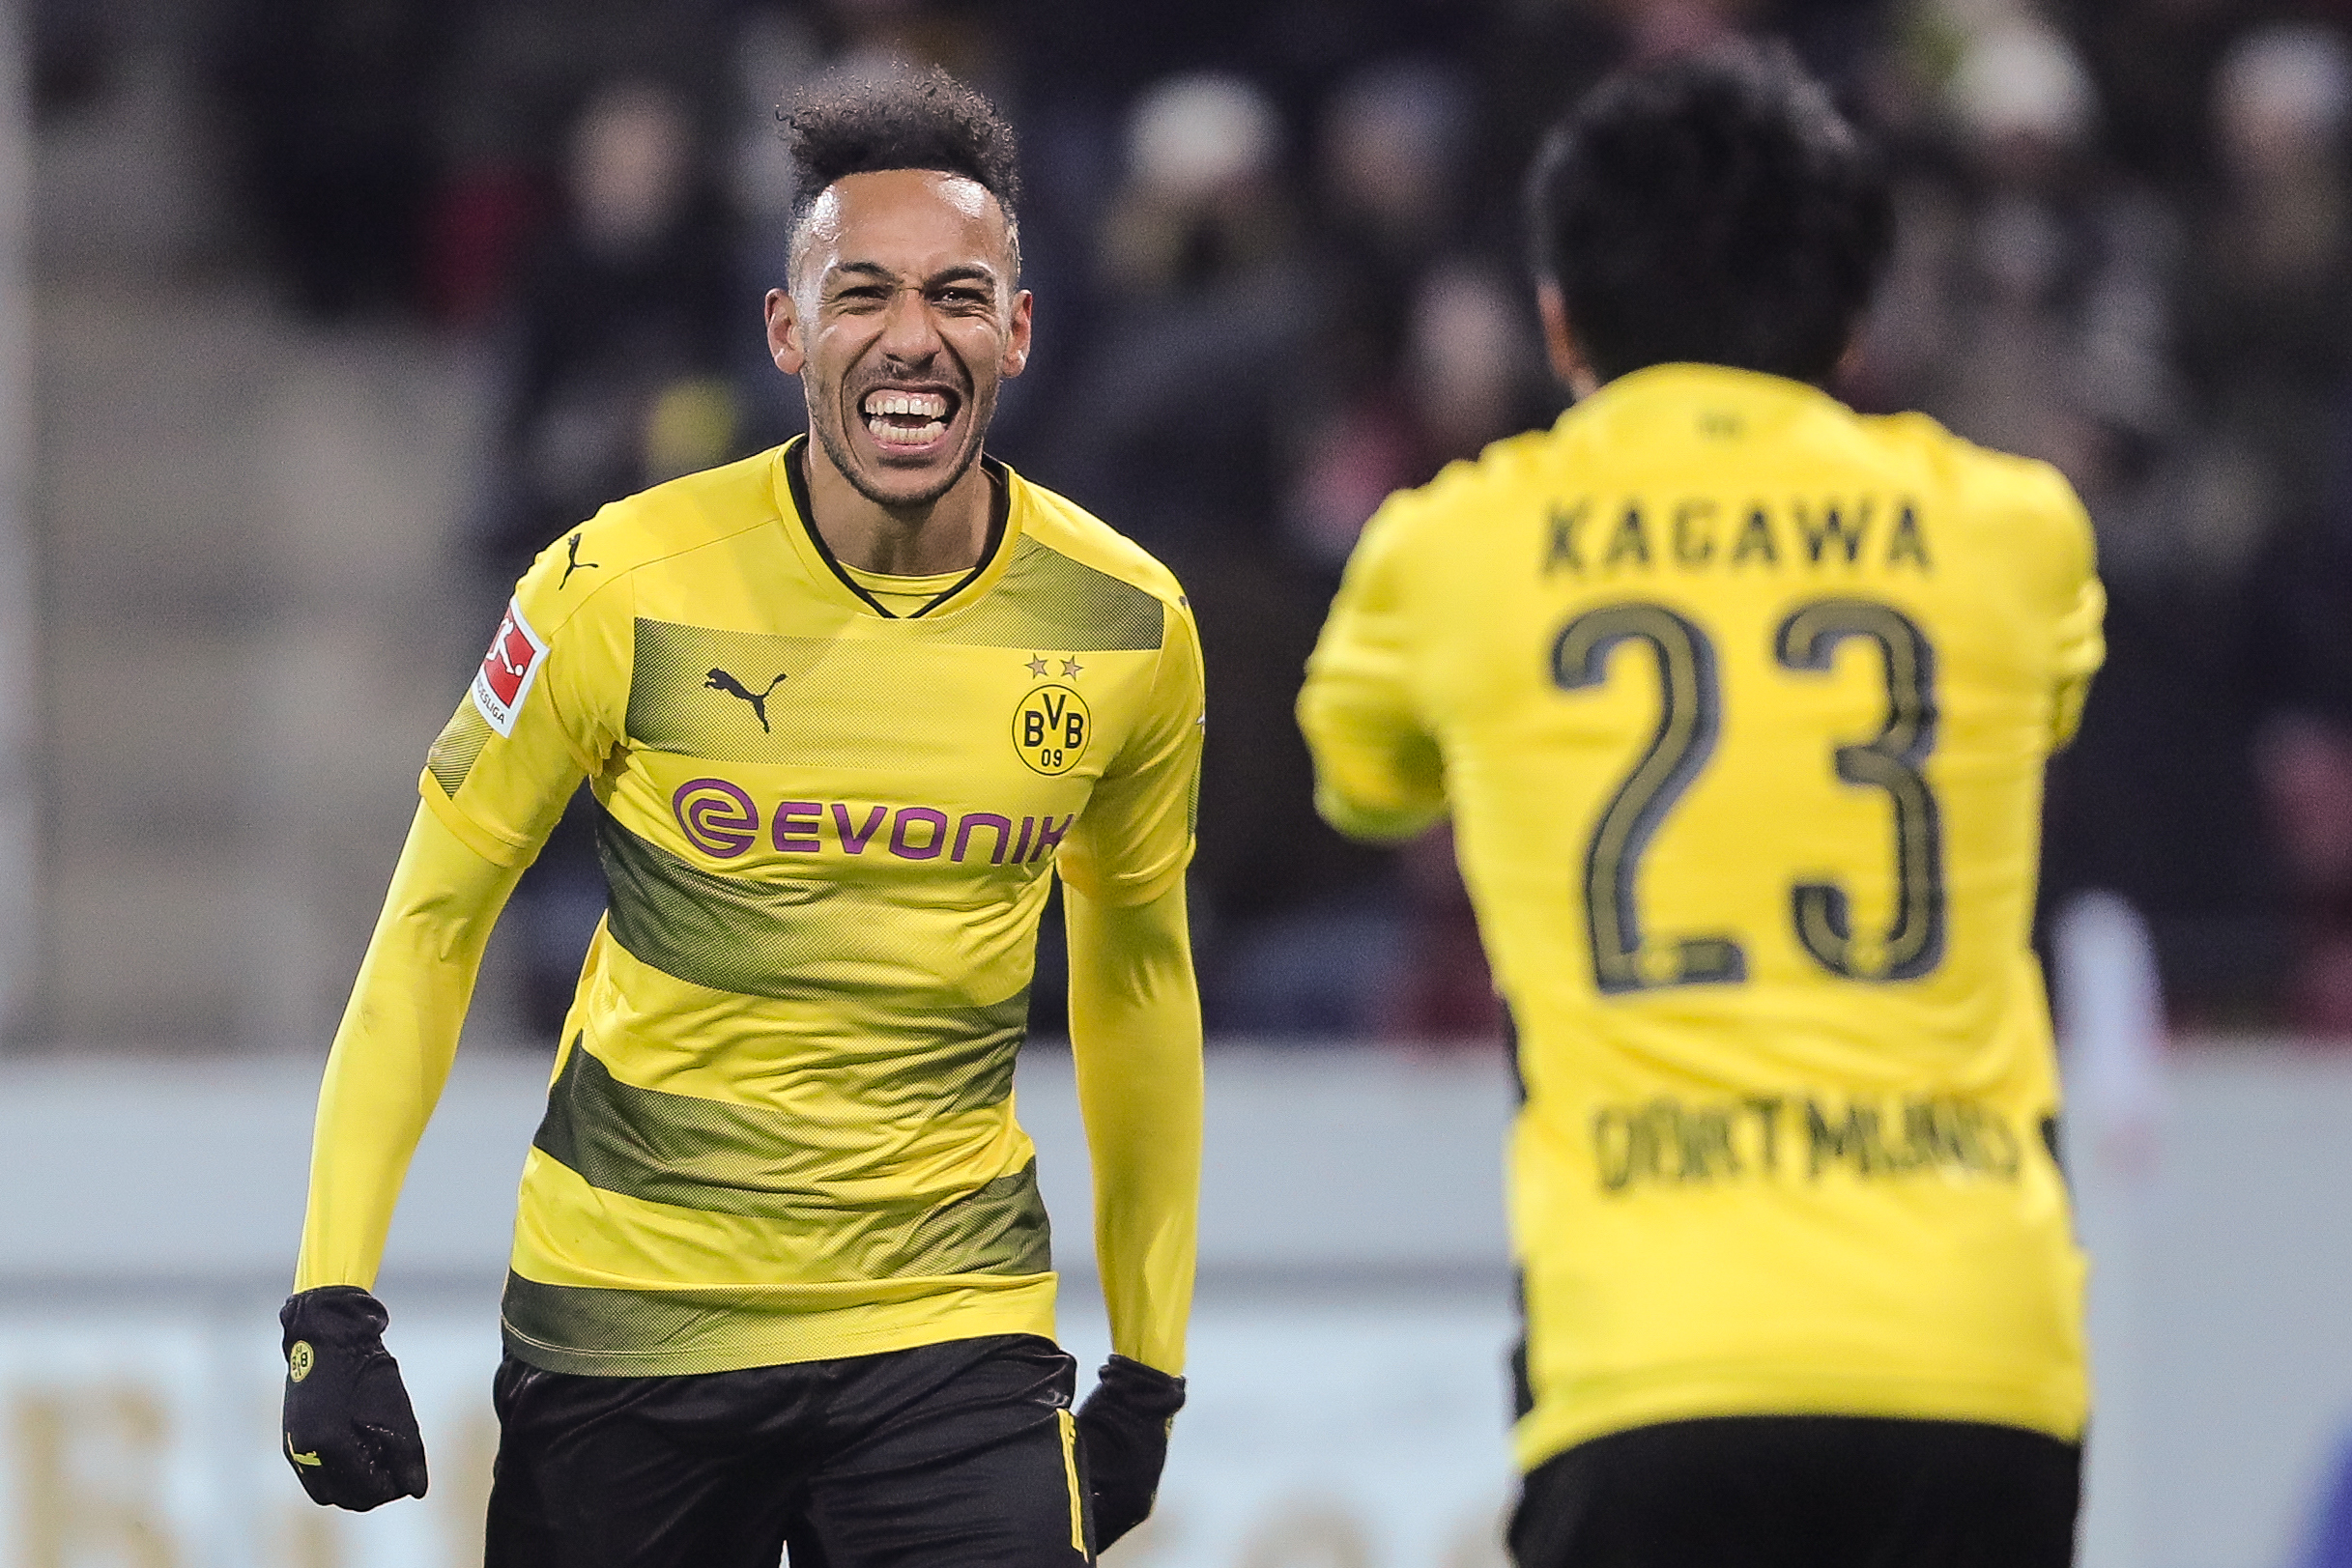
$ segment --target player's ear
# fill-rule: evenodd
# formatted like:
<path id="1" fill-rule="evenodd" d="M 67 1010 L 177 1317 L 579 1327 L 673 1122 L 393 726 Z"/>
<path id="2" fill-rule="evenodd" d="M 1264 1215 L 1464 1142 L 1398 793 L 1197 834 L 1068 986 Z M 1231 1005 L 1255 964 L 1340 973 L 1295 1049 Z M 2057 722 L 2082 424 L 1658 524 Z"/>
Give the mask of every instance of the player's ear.
<path id="1" fill-rule="evenodd" d="M 1600 382 L 1578 345 L 1569 321 L 1563 296 L 1556 279 L 1546 277 L 1537 280 L 1536 295 L 1548 359 L 1556 375 L 1581 400 L 1598 389 Z"/>
<path id="2" fill-rule="evenodd" d="M 772 359 L 785 375 L 798 377 L 805 365 L 808 355 L 796 305 L 788 290 L 778 288 L 769 290 L 764 302 L 767 336 Z"/>
<path id="3" fill-rule="evenodd" d="M 1031 346 L 1033 297 L 1028 290 L 1018 290 L 1014 297 L 1006 346 L 999 364 L 1000 374 L 1006 378 L 1018 377 L 1025 367 Z"/>
<path id="4" fill-rule="evenodd" d="M 1847 342 L 1831 374 L 1831 386 L 1850 384 L 1858 377 L 1867 358 L 1861 324 L 1858 320 L 1850 330 Z"/>

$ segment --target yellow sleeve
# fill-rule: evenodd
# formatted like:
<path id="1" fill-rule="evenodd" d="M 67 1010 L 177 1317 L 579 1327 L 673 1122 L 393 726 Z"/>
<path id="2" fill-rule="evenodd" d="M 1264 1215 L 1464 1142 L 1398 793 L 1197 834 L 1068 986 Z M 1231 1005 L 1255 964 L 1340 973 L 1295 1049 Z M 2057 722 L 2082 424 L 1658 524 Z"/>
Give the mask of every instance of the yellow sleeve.
<path id="1" fill-rule="evenodd" d="M 1407 681 L 1409 646 L 1396 529 L 1391 518 L 1375 516 L 1352 557 L 1309 663 L 1296 711 L 1315 764 L 1317 811 L 1334 828 L 1353 837 L 1388 841 L 1412 838 L 1445 813 L 1443 761 L 1436 743 L 1416 715 Z"/>
<path id="2" fill-rule="evenodd" d="M 633 578 L 623 571 L 603 578 L 570 577 L 568 549 L 551 545 L 519 582 L 469 691 L 430 753 L 419 784 L 423 801 L 446 829 L 483 857 L 502 865 L 522 866 L 533 859 L 583 778 L 601 773 L 623 732 L 634 648 Z M 615 562 L 619 557 L 591 540 L 590 548 Z"/>
<path id="3" fill-rule="evenodd" d="M 1204 721 L 1204 675 L 1197 635 L 1188 611 L 1176 604 L 1165 608 L 1165 633 L 1143 716 L 1093 790 L 1055 864 L 1064 882 L 1105 903 L 1130 904 L 1152 901 L 1180 880 L 1191 856 Z"/>
<path id="4" fill-rule="evenodd" d="M 372 1288 L 405 1172 L 448 1073 L 490 930 L 522 870 L 493 863 L 459 839 L 428 808 L 418 808 L 327 1065 L 316 1118 L 306 1217 L 294 1289 L 344 1283 Z"/>
<path id="5" fill-rule="evenodd" d="M 2065 488 L 2069 527 L 2075 546 L 2070 569 L 2072 596 L 2059 620 L 2054 674 L 2051 738 L 2054 747 L 2063 747 L 2072 741 L 2079 727 L 2092 677 L 2105 661 L 2103 623 L 2107 596 L 2095 571 L 2095 546 L 2091 521 L 2069 486 Z"/>
<path id="6" fill-rule="evenodd" d="M 1095 1196 L 1096 1244 L 1115 1353 L 1171 1375 L 1181 1374 L 1194 1273 L 1203 1100 L 1202 1029 L 1190 946 L 1184 883 L 1180 877 L 1149 902 L 1123 905 L 1104 902 L 1065 884 L 1070 969 L 1070 1025 L 1080 1106 L 1089 1144 Z"/>

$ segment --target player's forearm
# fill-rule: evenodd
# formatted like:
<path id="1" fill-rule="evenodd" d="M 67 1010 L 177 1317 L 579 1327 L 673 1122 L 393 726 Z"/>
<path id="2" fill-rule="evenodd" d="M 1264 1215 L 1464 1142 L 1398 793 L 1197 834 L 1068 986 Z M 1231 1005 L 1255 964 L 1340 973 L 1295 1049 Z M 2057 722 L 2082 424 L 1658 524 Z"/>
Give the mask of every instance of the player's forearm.
<path id="1" fill-rule="evenodd" d="M 1350 690 L 1346 679 L 1311 675 L 1298 701 L 1298 719 L 1314 762 L 1316 810 L 1334 829 L 1353 838 L 1391 842 L 1415 837 L 1446 813 L 1442 761 L 1433 743 L 1393 715 L 1392 704 L 1376 703 Z"/>
<path id="2" fill-rule="evenodd" d="M 316 1120 L 306 1219 L 295 1284 L 298 1292 L 331 1283 L 372 1287 L 404 1174 L 447 1075 L 490 929 L 521 872 L 494 865 L 466 845 L 426 810 L 418 810 L 328 1062 Z"/>
<path id="3" fill-rule="evenodd" d="M 1090 1148 L 1096 1202 L 1096 1243 L 1115 1352 L 1169 1374 L 1181 1373 L 1193 1280 L 1200 1161 L 1203 1089 L 1199 1004 L 1190 953 L 1182 881 L 1154 901 L 1127 908 L 1103 904 L 1065 885 L 1071 966 L 1070 1023 L 1081 1107 Z"/>

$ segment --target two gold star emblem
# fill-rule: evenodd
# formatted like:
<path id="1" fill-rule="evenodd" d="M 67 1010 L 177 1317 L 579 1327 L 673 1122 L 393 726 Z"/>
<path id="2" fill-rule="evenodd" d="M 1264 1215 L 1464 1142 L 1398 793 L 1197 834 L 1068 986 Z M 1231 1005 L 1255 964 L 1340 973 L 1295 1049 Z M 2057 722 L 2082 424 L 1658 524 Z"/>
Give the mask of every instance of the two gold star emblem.
<path id="1" fill-rule="evenodd" d="M 1034 678 L 1044 678 L 1048 672 L 1049 661 L 1041 655 L 1033 654 L 1026 666 Z M 1074 678 L 1080 674 L 1083 667 L 1074 655 L 1061 660 L 1061 675 Z"/>

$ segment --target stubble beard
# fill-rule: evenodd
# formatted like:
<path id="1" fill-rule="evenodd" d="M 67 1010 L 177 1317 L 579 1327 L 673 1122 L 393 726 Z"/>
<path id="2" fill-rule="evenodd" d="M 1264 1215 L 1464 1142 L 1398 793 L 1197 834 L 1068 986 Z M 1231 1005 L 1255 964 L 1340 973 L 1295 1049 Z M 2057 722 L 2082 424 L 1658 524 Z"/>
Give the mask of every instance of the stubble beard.
<path id="1" fill-rule="evenodd" d="M 910 511 L 933 505 L 960 482 L 978 459 L 992 412 L 993 394 L 983 405 L 976 391 L 966 398 L 971 420 L 964 445 L 943 479 L 915 495 L 890 494 L 877 490 L 852 459 L 845 432 L 834 421 L 817 417 L 813 411 L 823 406 L 841 413 L 838 395 L 821 402 L 804 380 L 804 394 L 812 410 L 810 427 L 836 470 L 867 500 L 890 512 Z"/>

